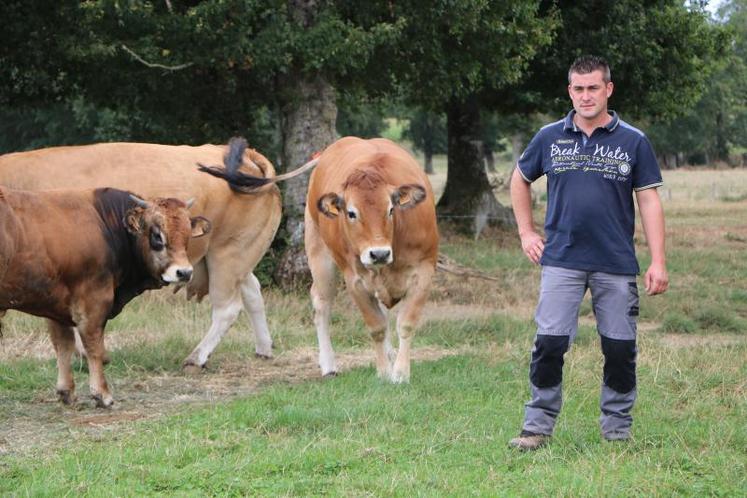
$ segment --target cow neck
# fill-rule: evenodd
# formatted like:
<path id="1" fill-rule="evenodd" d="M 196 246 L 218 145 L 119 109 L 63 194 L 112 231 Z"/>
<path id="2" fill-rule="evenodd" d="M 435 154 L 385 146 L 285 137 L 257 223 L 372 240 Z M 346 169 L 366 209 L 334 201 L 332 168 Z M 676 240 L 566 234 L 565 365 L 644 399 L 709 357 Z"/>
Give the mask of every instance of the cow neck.
<path id="1" fill-rule="evenodd" d="M 162 286 L 159 280 L 152 277 L 147 270 L 147 266 L 137 245 L 137 238 L 128 231 L 124 221 L 127 211 L 136 206 L 129 193 L 115 189 L 105 188 L 94 190 L 95 208 L 101 220 L 101 227 L 103 235 L 109 250 L 107 261 L 108 269 L 114 277 L 115 281 L 114 298 L 108 318 L 114 318 L 128 302 L 146 290 L 158 288 Z"/>

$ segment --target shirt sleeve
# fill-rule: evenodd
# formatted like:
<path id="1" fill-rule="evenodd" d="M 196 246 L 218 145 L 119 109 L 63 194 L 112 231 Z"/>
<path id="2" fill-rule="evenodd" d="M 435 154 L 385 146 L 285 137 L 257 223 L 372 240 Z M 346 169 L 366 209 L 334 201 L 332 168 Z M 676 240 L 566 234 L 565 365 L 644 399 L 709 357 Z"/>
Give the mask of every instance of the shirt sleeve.
<path id="1" fill-rule="evenodd" d="M 635 191 L 638 191 L 661 186 L 663 183 L 661 172 L 652 147 L 647 137 L 643 136 L 638 145 L 636 153 L 636 163 L 633 169 L 633 187 Z"/>
<path id="2" fill-rule="evenodd" d="M 538 133 L 532 139 L 518 160 L 517 166 L 523 178 L 528 182 L 533 182 L 541 176 L 543 175 L 542 160 L 542 148 L 541 144 L 540 133 Z"/>

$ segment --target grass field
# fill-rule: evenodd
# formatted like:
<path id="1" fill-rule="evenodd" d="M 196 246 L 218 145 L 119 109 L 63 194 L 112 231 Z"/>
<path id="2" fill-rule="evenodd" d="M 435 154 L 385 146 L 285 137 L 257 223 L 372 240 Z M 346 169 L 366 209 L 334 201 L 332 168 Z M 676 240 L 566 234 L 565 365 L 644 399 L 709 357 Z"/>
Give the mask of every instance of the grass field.
<path id="1" fill-rule="evenodd" d="M 87 373 L 82 363 L 75 366 L 80 401 L 72 408 L 58 405 L 54 395 L 56 369 L 50 344 L 40 320 L 11 312 L 5 317 L 0 358 L 0 496 L 268 495 L 273 496 L 745 496 L 747 487 L 747 170 L 695 170 L 664 173 L 670 291 L 661 297 L 642 297 L 639 331 L 639 400 L 635 410 L 634 440 L 623 444 L 601 442 L 597 419 L 602 360 L 588 297 L 582 308 L 580 334 L 566 359 L 564 407 L 551 446 L 530 455 L 509 450 L 506 442 L 519 431 L 527 392 L 528 363 L 539 271 L 523 258 L 515 234 L 491 229 L 476 240 L 445 234 L 441 250 L 458 262 L 496 276 L 497 282 L 438 273 L 425 321 L 416 338 L 411 385 L 395 386 L 378 381 L 371 365 L 373 356 L 362 323 L 343 294 L 333 311 L 333 340 L 344 373 L 333 380 L 321 381 L 316 363 L 316 341 L 307 295 L 266 290 L 268 316 L 276 347 L 275 360 L 255 360 L 249 324 L 243 316 L 218 346 L 205 373 L 189 377 L 180 371 L 181 362 L 209 326 L 209 308 L 160 291 L 137 299 L 108 328 L 107 345 L 113 354 L 107 370 L 116 402 L 112 410 L 97 410 L 86 398 Z M 649 260 L 640 228 L 636 237 L 642 267 Z M 434 186 L 443 185 L 443 164 L 438 157 Z"/>

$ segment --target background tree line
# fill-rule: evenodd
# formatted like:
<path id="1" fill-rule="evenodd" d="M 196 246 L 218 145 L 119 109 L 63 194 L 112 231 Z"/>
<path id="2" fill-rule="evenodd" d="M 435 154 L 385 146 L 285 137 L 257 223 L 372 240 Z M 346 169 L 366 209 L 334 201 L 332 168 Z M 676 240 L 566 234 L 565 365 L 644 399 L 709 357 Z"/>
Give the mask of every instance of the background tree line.
<path id="1" fill-rule="evenodd" d="M 385 115 L 408 121 L 407 137 L 429 157 L 438 152 L 448 154 L 448 178 L 438 213 L 460 221 L 465 230 L 477 230 L 480 218 L 510 224 L 510 212 L 496 201 L 486 173 L 493 151 L 508 144 L 517 151 L 544 118 L 557 119 L 568 110 L 566 67 L 582 53 L 603 54 L 611 63 L 616 89 L 611 105 L 625 118 L 648 131 L 666 166 L 697 160 L 728 160 L 747 146 L 747 0 L 727 0 L 717 21 L 711 19 L 702 1 L 658 0 L 591 0 L 580 3 L 562 0 L 359 1 L 345 0 L 103 0 L 75 1 L 7 0 L 0 8 L 4 24 L 0 49 L 0 152 L 54 145 L 119 140 L 171 143 L 223 143 L 238 133 L 273 160 L 281 170 L 296 167 L 341 134 L 380 135 Z M 293 275 L 301 264 L 302 216 L 307 178 L 288 183 L 284 197 L 285 222 L 279 275 Z"/>

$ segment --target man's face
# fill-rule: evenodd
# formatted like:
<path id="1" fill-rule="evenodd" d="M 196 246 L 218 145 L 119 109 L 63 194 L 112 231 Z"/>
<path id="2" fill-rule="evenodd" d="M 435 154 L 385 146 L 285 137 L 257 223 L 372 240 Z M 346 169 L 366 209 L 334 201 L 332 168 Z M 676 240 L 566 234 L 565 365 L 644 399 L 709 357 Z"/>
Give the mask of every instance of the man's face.
<path id="1" fill-rule="evenodd" d="M 613 91 L 613 82 L 604 83 L 602 70 L 596 70 L 590 73 L 586 74 L 571 73 L 571 82 L 568 87 L 569 95 L 572 101 L 577 114 L 584 119 L 593 121 L 603 113 L 607 113 L 607 102 Z"/>

